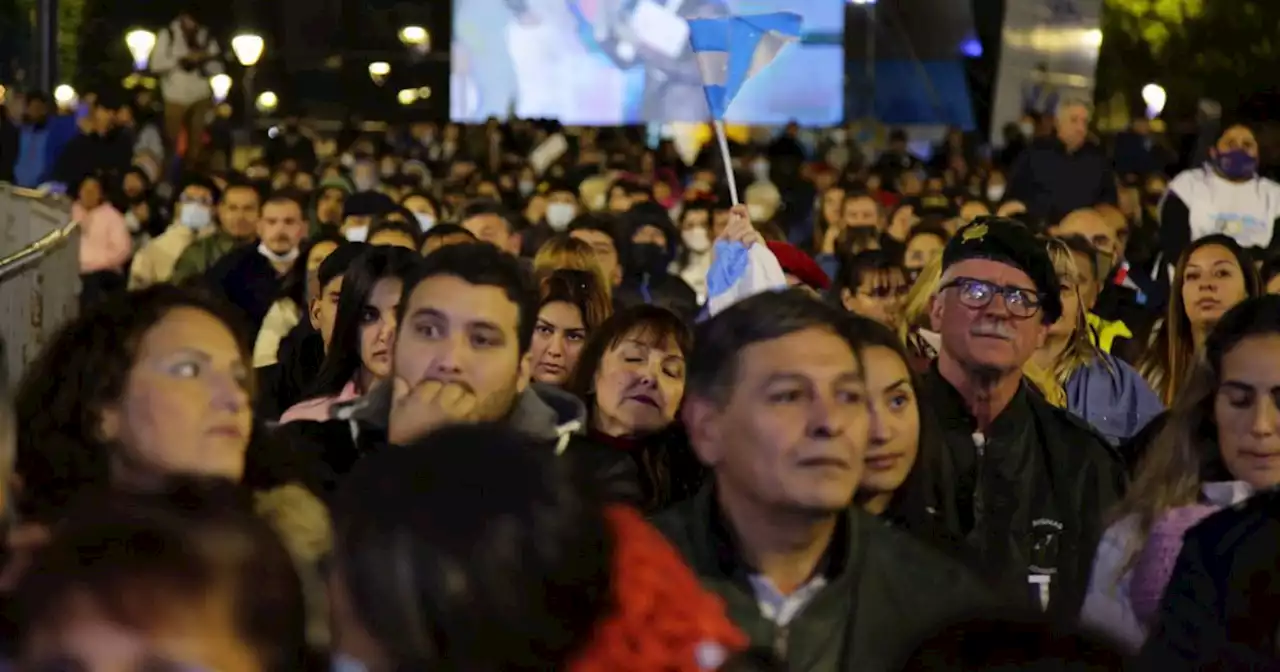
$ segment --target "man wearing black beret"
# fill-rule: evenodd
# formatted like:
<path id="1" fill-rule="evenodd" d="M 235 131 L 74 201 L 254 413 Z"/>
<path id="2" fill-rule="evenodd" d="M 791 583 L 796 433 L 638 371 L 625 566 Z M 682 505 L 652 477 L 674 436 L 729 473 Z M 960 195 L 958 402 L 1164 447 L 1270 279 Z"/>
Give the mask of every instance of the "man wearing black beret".
<path id="1" fill-rule="evenodd" d="M 1075 620 L 1085 595 L 1092 557 L 1104 527 L 1104 514 L 1119 500 L 1125 483 L 1119 456 L 1088 425 L 1047 402 L 1034 387 L 1023 381 L 1023 368 L 1062 312 L 1059 282 L 1043 242 L 1021 223 L 1007 218 L 980 217 L 958 231 L 943 251 L 943 271 L 930 313 L 933 329 L 941 335 L 939 355 L 923 382 L 924 404 L 941 423 L 945 446 L 925 460 L 937 489 L 938 517 L 975 551 L 990 579 L 1014 597 L 1058 617 Z"/>

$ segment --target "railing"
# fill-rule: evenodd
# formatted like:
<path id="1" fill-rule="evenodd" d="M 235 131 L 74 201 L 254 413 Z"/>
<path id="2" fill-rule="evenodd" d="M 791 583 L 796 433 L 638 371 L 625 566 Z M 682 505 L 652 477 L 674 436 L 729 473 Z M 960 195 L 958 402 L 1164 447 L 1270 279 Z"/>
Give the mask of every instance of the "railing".
<path id="1" fill-rule="evenodd" d="M 0 370 L 15 376 L 20 375 L 58 328 L 77 314 L 79 303 L 79 226 L 70 220 L 70 205 L 66 199 L 0 182 L 0 337 L 4 344 Z"/>

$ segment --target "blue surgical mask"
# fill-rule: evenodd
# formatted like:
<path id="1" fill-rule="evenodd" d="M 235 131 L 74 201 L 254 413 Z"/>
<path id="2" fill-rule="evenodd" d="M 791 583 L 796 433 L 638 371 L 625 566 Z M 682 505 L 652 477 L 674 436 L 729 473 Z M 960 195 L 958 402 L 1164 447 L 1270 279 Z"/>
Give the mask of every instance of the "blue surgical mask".
<path id="1" fill-rule="evenodd" d="M 427 213 L 413 213 L 422 231 L 425 232 L 431 229 L 437 223 L 434 215 Z"/>
<path id="2" fill-rule="evenodd" d="M 186 202 L 181 204 L 180 221 L 183 225 L 193 230 L 199 230 L 209 226 L 212 220 L 210 207 L 199 203 Z"/>

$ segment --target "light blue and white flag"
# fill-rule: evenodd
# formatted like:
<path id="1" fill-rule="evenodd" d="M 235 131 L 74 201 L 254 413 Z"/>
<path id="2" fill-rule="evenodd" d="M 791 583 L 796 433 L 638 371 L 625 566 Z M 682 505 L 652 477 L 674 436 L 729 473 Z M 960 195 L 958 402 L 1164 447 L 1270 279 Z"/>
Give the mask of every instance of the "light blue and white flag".
<path id="1" fill-rule="evenodd" d="M 790 43 L 799 40 L 802 23 L 800 15 L 788 12 L 689 20 L 689 40 L 701 73 L 711 113 L 714 119 L 722 120 L 731 102 L 748 80 L 771 63 L 781 50 Z"/>

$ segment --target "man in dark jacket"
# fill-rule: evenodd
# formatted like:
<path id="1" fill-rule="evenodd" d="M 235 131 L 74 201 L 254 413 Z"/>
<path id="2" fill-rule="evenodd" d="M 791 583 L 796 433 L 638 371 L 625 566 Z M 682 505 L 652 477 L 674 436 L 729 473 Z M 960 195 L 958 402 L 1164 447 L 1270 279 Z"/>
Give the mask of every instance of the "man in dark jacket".
<path id="1" fill-rule="evenodd" d="M 1256 495 L 1245 502 L 1207 518 L 1184 535 L 1182 549 L 1166 589 L 1154 624 L 1140 657 L 1138 669 L 1174 672 L 1205 669 L 1244 670 L 1275 669 L 1280 655 L 1280 491 L 1272 490 Z"/>
<path id="2" fill-rule="evenodd" d="M 1078 419 L 1051 405 L 1023 380 L 1022 369 L 1062 311 L 1058 280 L 1044 244 L 1019 222 L 987 216 L 959 230 L 943 251 L 943 272 L 931 311 L 931 320 L 942 341 L 937 360 L 923 380 L 921 402 L 937 416 L 944 432 L 944 447 L 925 463 L 938 490 L 940 517 L 978 553 L 990 578 L 1009 594 L 1056 617 L 1075 619 L 1083 602 L 1092 556 L 1102 533 L 1104 513 L 1121 498 L 1124 466 L 1105 440 Z"/>
<path id="3" fill-rule="evenodd" d="M 469 243 L 443 247 L 427 257 L 420 268 L 405 281 L 397 318 L 398 330 L 392 359 L 392 380 L 357 401 L 336 408 L 336 421 L 288 423 L 282 430 L 295 441 L 302 457 L 303 482 L 320 496 L 328 496 L 361 455 L 389 444 L 404 445 L 417 441 L 444 424 L 503 421 L 570 460 L 570 468 L 586 470 L 609 498 L 637 503 L 640 497 L 634 465 L 624 452 L 576 440 L 584 428 L 585 409 L 579 399 L 557 389 L 530 384 L 530 351 L 538 304 L 534 281 L 515 258 L 486 243 Z"/>
<path id="4" fill-rule="evenodd" d="M 947 622 L 981 608 L 988 600 L 986 592 L 959 564 L 851 506 L 862 473 L 869 432 L 866 389 L 855 352 L 856 335 L 842 313 L 799 290 L 757 295 L 733 306 L 701 325 L 689 365 L 683 418 L 694 450 L 715 476 L 695 498 L 660 515 L 654 521 L 707 586 L 721 596 L 734 623 L 750 638 L 752 646 L 770 649 L 792 669 L 827 672 L 850 670 L 896 670 L 920 639 Z"/>
<path id="5" fill-rule="evenodd" d="M 216 262 L 206 275 L 206 282 L 219 294 L 243 311 L 255 335 L 259 329 L 270 307 L 280 296 L 285 279 L 299 263 L 301 243 L 307 232 L 307 223 L 303 216 L 303 206 L 296 195 L 280 192 L 269 197 L 263 205 L 258 225 L 258 245 L 250 243 L 233 250 Z"/>
<path id="6" fill-rule="evenodd" d="M 1089 107 L 1082 101 L 1065 101 L 1057 107 L 1055 136 L 1034 141 L 1019 158 L 1012 168 L 1006 198 L 1025 203 L 1029 214 L 1053 223 L 1072 211 L 1105 203 L 1116 204 L 1118 199 L 1116 181 L 1109 159 L 1100 147 L 1088 139 Z"/>

